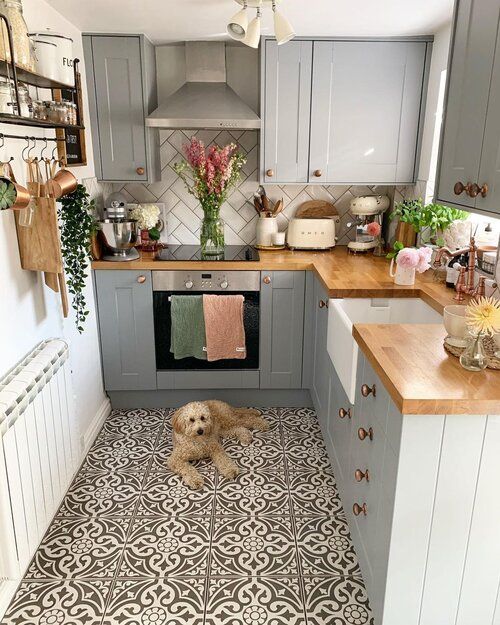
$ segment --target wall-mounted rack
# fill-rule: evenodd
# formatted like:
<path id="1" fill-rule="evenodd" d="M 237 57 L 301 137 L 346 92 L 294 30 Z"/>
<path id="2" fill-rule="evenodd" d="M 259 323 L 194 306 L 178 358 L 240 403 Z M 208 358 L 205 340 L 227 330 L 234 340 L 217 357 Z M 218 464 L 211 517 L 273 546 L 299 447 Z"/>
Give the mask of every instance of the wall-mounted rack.
<path id="1" fill-rule="evenodd" d="M 66 140 L 63 138 L 57 138 L 39 137 L 24 135 L 17 135 L 4 133 L 0 133 L 0 141 L 4 139 L 21 139 L 27 141 L 31 141 L 52 142 L 63 142 Z"/>

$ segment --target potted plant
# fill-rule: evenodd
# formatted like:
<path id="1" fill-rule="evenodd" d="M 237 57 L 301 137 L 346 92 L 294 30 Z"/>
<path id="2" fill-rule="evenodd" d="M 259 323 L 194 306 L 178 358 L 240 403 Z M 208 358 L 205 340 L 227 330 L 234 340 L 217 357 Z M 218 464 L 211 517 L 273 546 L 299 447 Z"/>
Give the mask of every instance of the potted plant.
<path id="1" fill-rule="evenodd" d="M 193 137 L 190 143 L 184 146 L 185 160 L 174 164 L 174 169 L 184 182 L 189 193 L 193 195 L 199 200 L 204 215 L 200 231 L 200 242 L 202 250 L 202 255 L 221 255 L 224 251 L 224 223 L 220 216 L 221 205 L 226 201 L 230 188 L 236 184 L 239 178 L 241 169 L 246 161 L 245 157 L 237 149 L 236 144 L 232 143 L 222 147 L 213 145 L 206 149 L 203 142 Z"/>
<path id="2" fill-rule="evenodd" d="M 131 219 L 136 220 L 141 236 L 141 247 L 143 251 L 155 252 L 160 237 L 160 208 L 154 204 L 140 204 L 129 212 Z"/>
<path id="3" fill-rule="evenodd" d="M 97 230 L 97 225 L 94 217 L 95 211 L 95 203 L 90 197 L 83 185 L 79 184 L 75 191 L 61 198 L 58 213 L 60 223 L 61 241 L 61 250 L 64 262 L 68 290 L 72 297 L 72 306 L 75 312 L 75 321 L 77 329 L 81 333 L 84 329 L 83 325 L 89 312 L 87 308 L 84 291 L 87 269 L 89 265 L 91 241 L 92 237 Z"/>
<path id="4" fill-rule="evenodd" d="M 398 239 L 403 239 L 407 245 L 413 245 L 418 235 L 420 244 L 441 244 L 439 237 L 455 220 L 465 220 L 470 215 L 465 211 L 456 209 L 443 205 L 431 203 L 425 205 L 421 199 L 415 199 L 413 200 L 405 200 L 396 204 L 394 209 L 390 216 L 391 220 L 398 217 L 400 224 L 406 224 L 409 228 L 406 232 L 400 230 L 397 236 Z M 403 237 L 399 236 L 403 233 L 407 235 Z"/>

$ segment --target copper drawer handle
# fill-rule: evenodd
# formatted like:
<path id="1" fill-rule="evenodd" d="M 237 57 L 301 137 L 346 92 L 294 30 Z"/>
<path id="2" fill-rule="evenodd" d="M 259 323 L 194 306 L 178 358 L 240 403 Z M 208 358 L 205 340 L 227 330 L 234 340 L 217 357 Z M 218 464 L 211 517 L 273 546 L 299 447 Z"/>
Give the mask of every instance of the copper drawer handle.
<path id="1" fill-rule="evenodd" d="M 347 416 L 350 420 L 351 418 L 351 408 L 350 408 L 346 410 L 344 408 L 340 408 L 338 413 L 340 418 L 343 419 Z"/>
<path id="2" fill-rule="evenodd" d="M 271 282 L 271 277 L 269 276 L 265 276 L 263 279 L 264 284 L 270 284 Z"/>
<path id="3" fill-rule="evenodd" d="M 353 512 L 355 516 L 360 516 L 358 515 L 363 514 L 365 517 L 367 514 L 367 506 L 365 502 L 361 505 L 357 504 L 356 502 L 353 506 Z"/>
<path id="4" fill-rule="evenodd" d="M 137 282 L 140 284 L 142 284 L 146 282 L 146 276 L 142 275 L 140 275 L 139 277 L 138 275 Z"/>
<path id="5" fill-rule="evenodd" d="M 319 308 L 328 308 L 328 301 L 320 300 L 319 303 Z"/>
<path id="6" fill-rule="evenodd" d="M 313 173 L 314 176 L 319 178 L 320 177 L 322 176 L 322 170 L 320 169 L 316 169 Z"/>
<path id="7" fill-rule="evenodd" d="M 368 397 L 371 393 L 375 398 L 376 396 L 376 386 L 374 383 L 372 387 L 371 387 L 364 383 L 361 387 L 361 392 L 363 397 Z"/>
<path id="8" fill-rule="evenodd" d="M 267 169 L 266 172 L 266 176 L 269 177 L 273 177 L 274 175 L 274 170 L 272 169 Z"/>
<path id="9" fill-rule="evenodd" d="M 473 185 L 469 181 L 465 186 L 461 181 L 457 181 L 454 186 L 454 194 L 457 195 L 461 195 L 464 191 L 468 196 L 473 197 L 470 194 Z"/>
<path id="10" fill-rule="evenodd" d="M 468 193 L 471 198 L 475 198 L 479 195 L 484 198 L 487 196 L 488 192 L 488 185 L 484 183 L 482 187 L 475 183 L 470 186 L 469 193 Z"/>
<path id="11" fill-rule="evenodd" d="M 142 167 L 138 167 L 137 166 L 136 173 L 141 176 L 145 174 L 145 169 Z"/>
<path id="12" fill-rule="evenodd" d="M 371 426 L 368 430 L 367 430 L 361 427 L 358 430 L 358 437 L 362 442 L 366 438 L 368 437 L 370 441 L 373 441 L 373 430 Z"/>
<path id="13" fill-rule="evenodd" d="M 368 483 L 370 480 L 370 476 L 369 471 L 367 468 L 364 472 L 359 469 L 358 468 L 355 472 L 355 478 L 357 482 L 361 482 L 364 478 Z"/>

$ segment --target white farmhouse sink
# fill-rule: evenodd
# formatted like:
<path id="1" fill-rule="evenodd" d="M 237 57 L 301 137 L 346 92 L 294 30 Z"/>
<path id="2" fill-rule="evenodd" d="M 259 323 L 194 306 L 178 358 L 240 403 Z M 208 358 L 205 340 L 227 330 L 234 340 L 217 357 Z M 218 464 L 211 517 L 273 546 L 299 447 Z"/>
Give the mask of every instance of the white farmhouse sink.
<path id="1" fill-rule="evenodd" d="M 350 402 L 354 403 L 355 396 L 358 353 L 359 348 L 352 335 L 353 324 L 366 323 L 382 324 L 435 323 L 442 323 L 442 316 L 419 298 L 393 298 L 389 299 L 353 298 L 329 300 L 327 347 L 329 355 Z"/>

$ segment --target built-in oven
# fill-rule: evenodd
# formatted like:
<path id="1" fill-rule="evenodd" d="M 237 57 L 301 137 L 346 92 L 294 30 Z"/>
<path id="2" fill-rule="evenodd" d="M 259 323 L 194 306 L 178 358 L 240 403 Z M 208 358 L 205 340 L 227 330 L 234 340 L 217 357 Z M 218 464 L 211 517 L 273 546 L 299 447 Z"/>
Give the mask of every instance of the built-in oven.
<path id="1" fill-rule="evenodd" d="M 237 369 L 259 369 L 260 286 L 260 271 L 184 271 L 180 270 L 166 271 L 152 271 L 153 279 L 154 326 L 157 370 L 214 370 Z M 204 293 L 225 294 L 241 294 L 244 298 L 244 323 L 247 354 L 246 359 L 229 359 L 210 362 L 194 358 L 175 359 L 170 349 L 171 341 L 171 299 L 173 295 L 199 295 Z"/>

